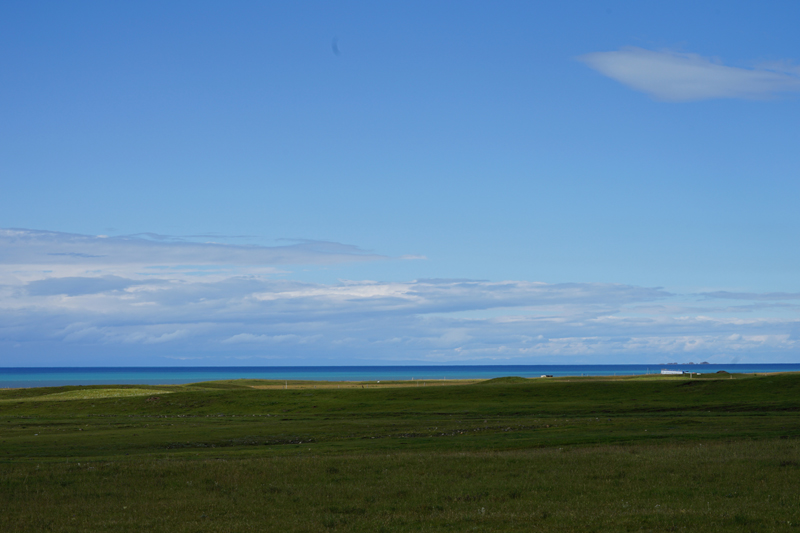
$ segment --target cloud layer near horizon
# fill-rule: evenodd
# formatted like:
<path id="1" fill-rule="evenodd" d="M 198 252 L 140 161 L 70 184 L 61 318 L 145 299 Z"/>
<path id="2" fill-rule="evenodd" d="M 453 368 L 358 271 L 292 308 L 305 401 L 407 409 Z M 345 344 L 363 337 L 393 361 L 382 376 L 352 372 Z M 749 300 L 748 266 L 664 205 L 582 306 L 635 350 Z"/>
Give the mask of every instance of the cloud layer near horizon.
<path id="1" fill-rule="evenodd" d="M 785 64 L 775 63 L 750 69 L 727 66 L 711 59 L 695 54 L 670 51 L 652 51 L 635 47 L 626 47 L 616 51 L 589 53 L 577 58 L 598 72 L 634 89 L 648 94 L 657 100 L 672 101 L 689 101 L 719 98 L 736 98 L 753 99 L 769 97 L 780 93 L 800 91 L 800 68 Z"/>
<path id="2" fill-rule="evenodd" d="M 755 317 L 753 311 L 774 306 L 792 307 L 797 294 L 757 294 L 716 291 L 696 295 L 692 304 L 662 289 L 605 283 L 550 284 L 530 281 L 426 280 L 391 282 L 360 280 L 323 284 L 276 278 L 270 265 L 380 258 L 343 245 L 286 246 L 280 249 L 177 242 L 167 238 L 153 244 L 139 237 L 108 238 L 8 229 L 0 235 L 0 344 L 4 355 L 2 365 L 51 364 L 77 352 L 105 364 L 153 364 L 166 358 L 225 364 L 236 361 L 252 364 L 322 363 L 335 364 L 402 361 L 527 363 L 546 362 L 637 362 L 661 360 L 754 360 L 767 355 L 773 362 L 792 357 L 797 345 L 798 321 L 793 318 Z M 229 267 L 202 269 L 227 257 Z"/>

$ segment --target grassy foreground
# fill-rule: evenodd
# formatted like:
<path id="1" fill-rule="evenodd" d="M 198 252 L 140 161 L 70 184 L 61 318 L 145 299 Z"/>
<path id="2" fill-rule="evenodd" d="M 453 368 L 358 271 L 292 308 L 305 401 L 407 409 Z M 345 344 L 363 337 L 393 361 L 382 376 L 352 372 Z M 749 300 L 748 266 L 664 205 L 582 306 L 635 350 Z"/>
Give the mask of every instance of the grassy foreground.
<path id="1" fill-rule="evenodd" d="M 800 531 L 800 374 L 753 376 L 588 379 L 584 378 L 537 380 L 509 378 L 466 384 L 367 383 L 355 384 L 246 381 L 204 383 L 182 386 L 119 386 L 0 390 L 0 531 L 785 531 Z"/>

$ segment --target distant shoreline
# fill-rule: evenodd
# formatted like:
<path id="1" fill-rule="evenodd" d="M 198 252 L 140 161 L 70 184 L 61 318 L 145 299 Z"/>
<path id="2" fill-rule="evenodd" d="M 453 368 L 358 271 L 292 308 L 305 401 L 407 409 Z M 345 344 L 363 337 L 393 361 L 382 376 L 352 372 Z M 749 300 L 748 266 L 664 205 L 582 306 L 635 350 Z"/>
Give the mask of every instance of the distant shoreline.
<path id="1" fill-rule="evenodd" d="M 447 365 L 293 366 L 208 367 L 26 367 L 0 368 L 0 388 L 20 388 L 117 384 L 122 385 L 166 385 L 242 379 L 324 382 L 337 382 L 412 381 L 425 380 L 429 381 L 482 380 L 510 376 L 537 378 L 543 375 L 551 375 L 555 378 L 646 376 L 660 373 L 661 369 L 678 370 L 711 374 L 721 371 L 744 374 L 763 374 L 781 372 L 800 372 L 800 363 L 660 365 L 652 364 L 618 365 Z"/>

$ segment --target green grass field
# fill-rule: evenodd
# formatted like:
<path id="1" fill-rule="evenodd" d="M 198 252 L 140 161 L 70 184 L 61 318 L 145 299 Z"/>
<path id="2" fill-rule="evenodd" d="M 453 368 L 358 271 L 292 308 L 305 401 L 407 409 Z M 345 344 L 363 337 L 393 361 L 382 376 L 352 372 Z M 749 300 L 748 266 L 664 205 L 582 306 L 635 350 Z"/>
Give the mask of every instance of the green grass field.
<path id="1" fill-rule="evenodd" d="M 800 531 L 800 374 L 734 376 L 537 379 L 505 378 L 481 382 L 350 383 L 276 382 L 245 380 L 174 386 L 103 386 L 0 390 L 0 531 L 730 531 Z"/>

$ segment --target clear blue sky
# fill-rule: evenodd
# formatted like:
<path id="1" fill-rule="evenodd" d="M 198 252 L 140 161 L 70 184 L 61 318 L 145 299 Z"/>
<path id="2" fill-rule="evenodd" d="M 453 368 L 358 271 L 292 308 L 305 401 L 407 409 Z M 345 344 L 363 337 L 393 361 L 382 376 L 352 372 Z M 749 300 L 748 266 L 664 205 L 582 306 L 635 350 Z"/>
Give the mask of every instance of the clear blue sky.
<path id="1" fill-rule="evenodd" d="M 411 361 L 481 363 L 718 361 L 797 362 L 800 348 L 800 230 L 800 31 L 799 2 L 318 2 L 191 2 L 4 2 L 0 7 L 0 303 L 0 365 L 191 364 L 357 364 Z"/>

